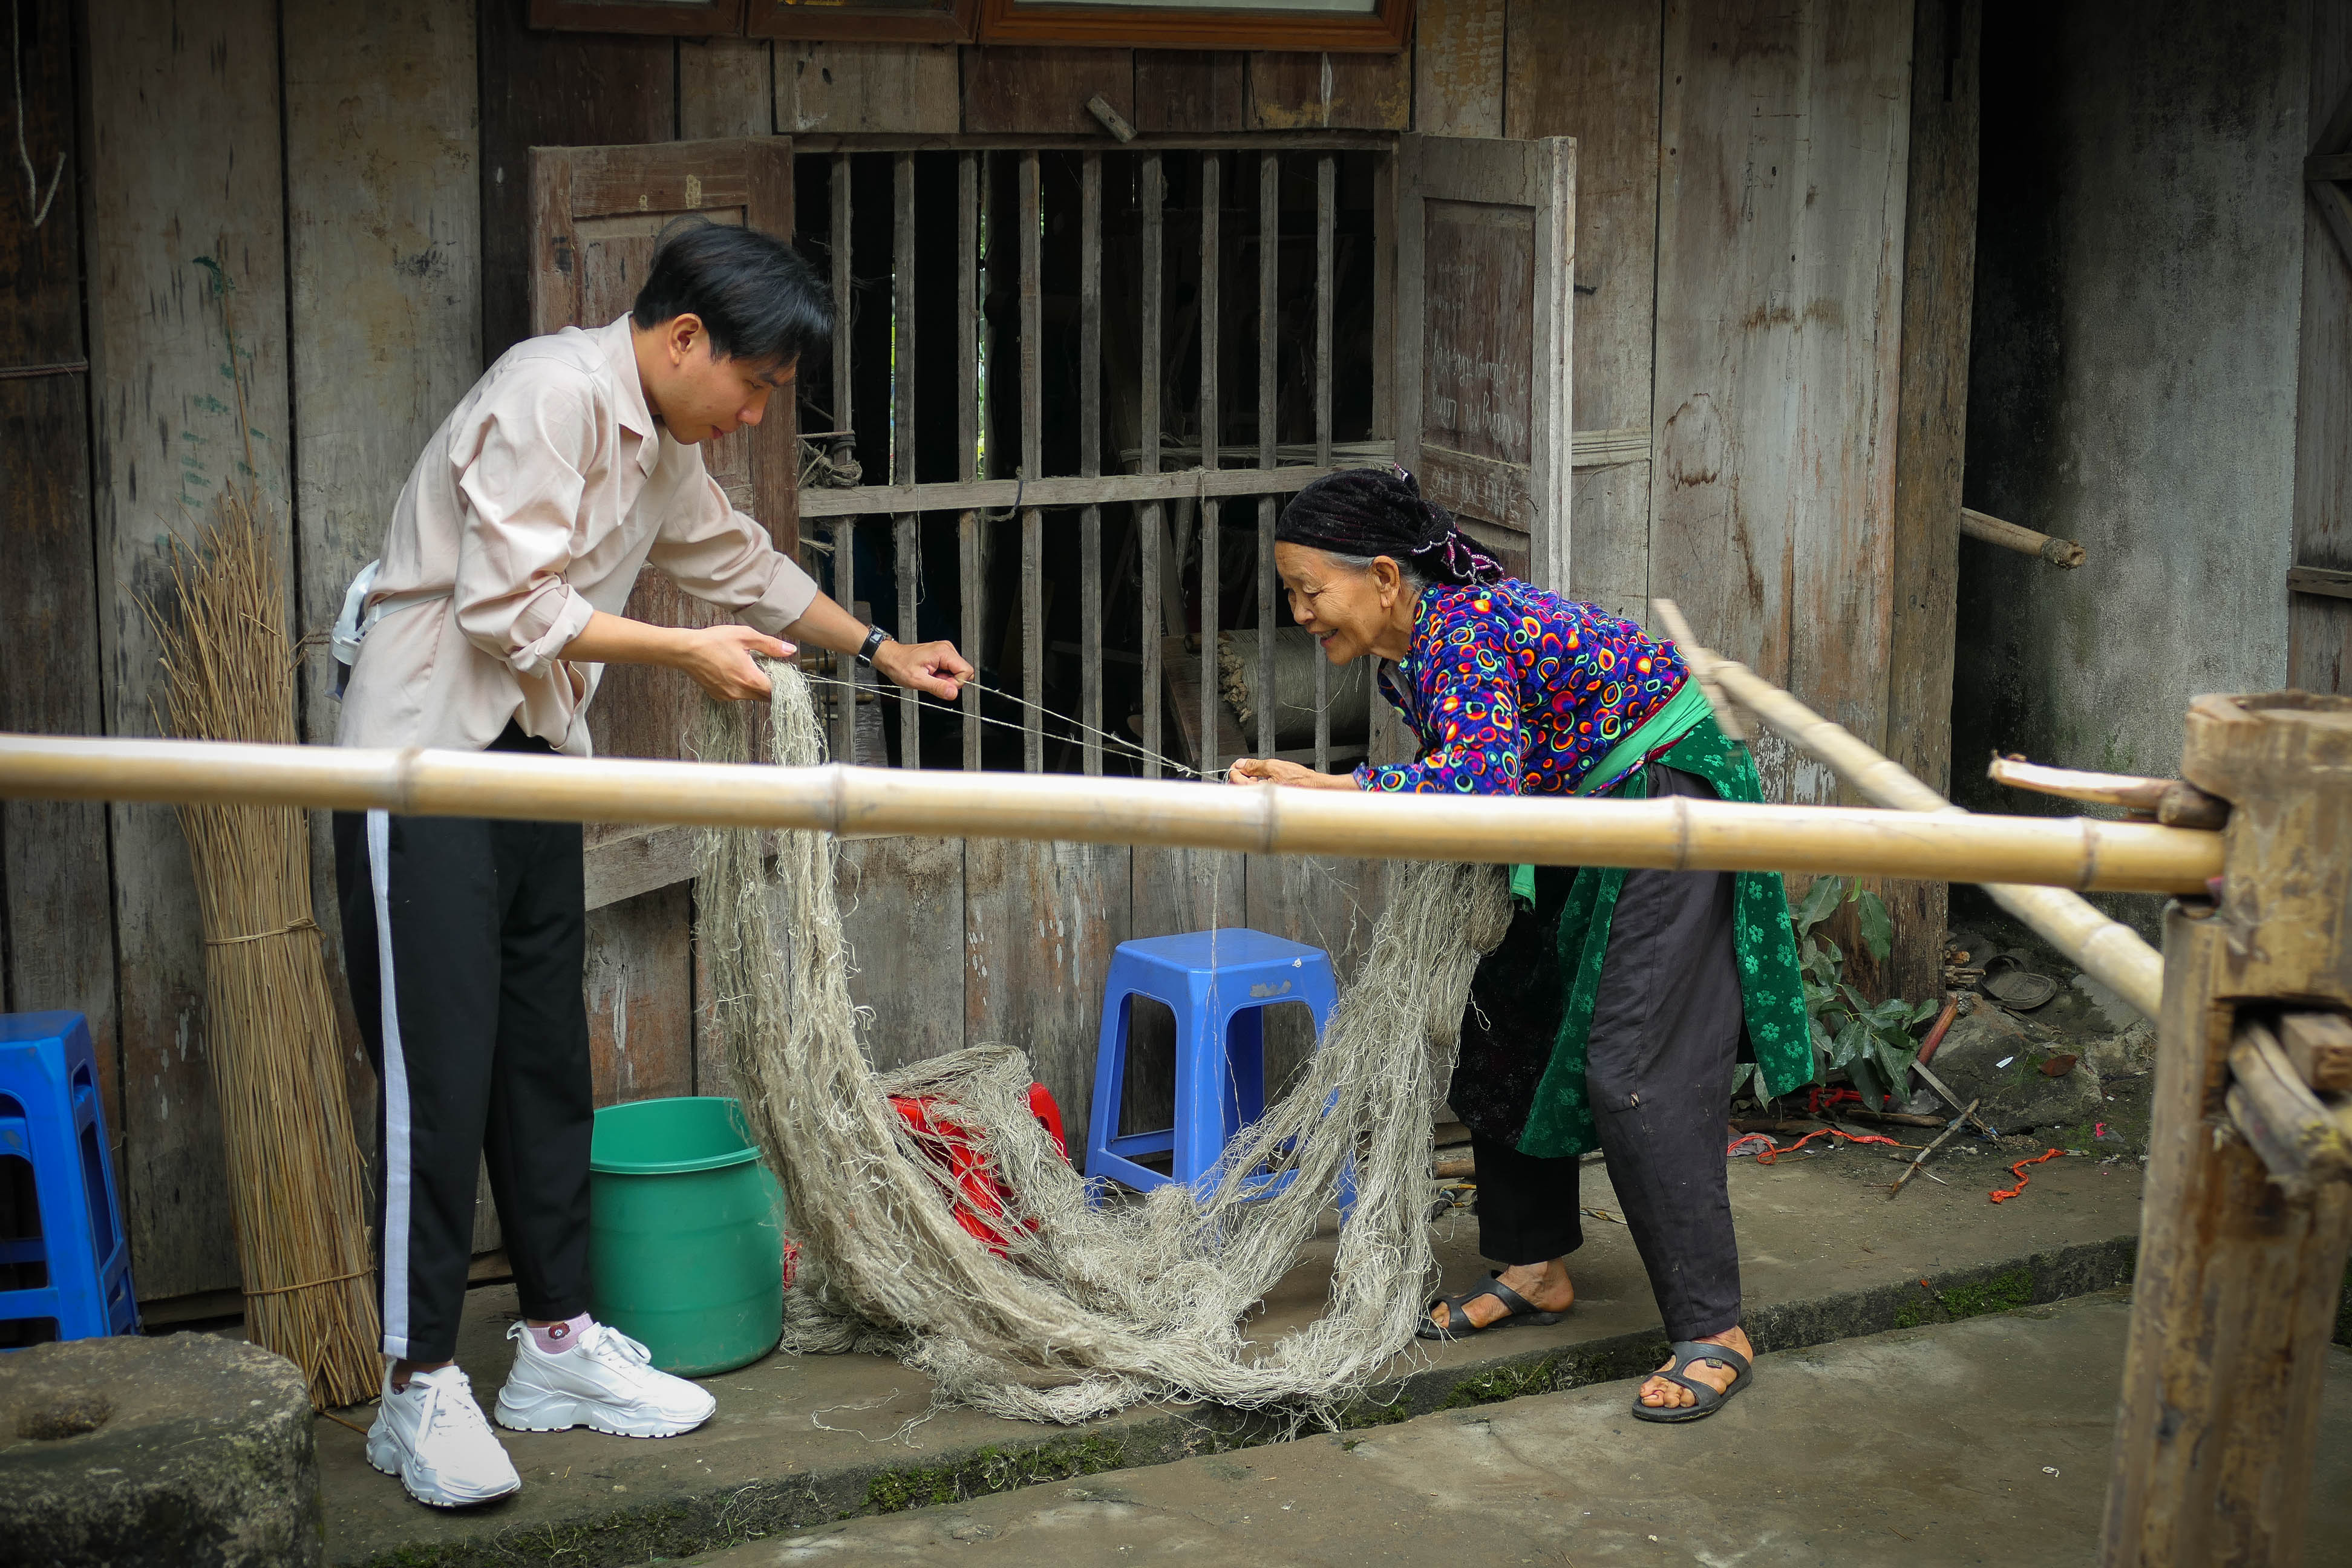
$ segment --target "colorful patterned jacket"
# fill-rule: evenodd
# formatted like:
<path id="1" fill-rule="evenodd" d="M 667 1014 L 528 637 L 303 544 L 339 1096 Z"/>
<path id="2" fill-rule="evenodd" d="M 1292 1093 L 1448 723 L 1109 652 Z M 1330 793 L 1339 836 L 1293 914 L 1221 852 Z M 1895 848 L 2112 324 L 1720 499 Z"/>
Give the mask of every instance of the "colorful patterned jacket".
<path id="1" fill-rule="evenodd" d="M 1679 689 L 1688 668 L 1671 643 L 1652 642 L 1636 625 L 1512 578 L 1489 585 L 1431 585 L 1418 602 L 1411 652 L 1403 664 L 1380 671 L 1381 692 L 1406 716 L 1423 742 L 1423 755 L 1412 764 L 1358 767 L 1353 774 L 1360 787 L 1367 790 L 1509 794 L 1567 794 L 1576 789 L 1585 773 Z"/>

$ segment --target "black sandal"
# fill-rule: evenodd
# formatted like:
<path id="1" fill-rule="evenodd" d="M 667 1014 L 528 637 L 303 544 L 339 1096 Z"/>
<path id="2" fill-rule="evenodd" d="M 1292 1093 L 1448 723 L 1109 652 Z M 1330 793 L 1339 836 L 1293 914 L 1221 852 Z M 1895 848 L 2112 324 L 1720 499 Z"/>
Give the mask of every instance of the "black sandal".
<path id="1" fill-rule="evenodd" d="M 1661 1378 L 1692 1392 L 1696 1404 L 1686 1407 L 1645 1406 L 1637 1389 L 1632 1404 L 1632 1415 L 1639 1420 L 1664 1424 L 1696 1421 L 1712 1415 L 1752 1380 L 1752 1368 L 1748 1359 L 1723 1345 L 1695 1342 L 1675 1342 L 1670 1349 L 1674 1359 L 1671 1369 L 1652 1373 L 1649 1378 Z M 1721 1391 L 1680 1374 L 1702 1360 L 1735 1371 L 1734 1382 Z"/>
<path id="2" fill-rule="evenodd" d="M 1487 1281 L 1457 1296 L 1433 1299 L 1424 1310 L 1424 1321 L 1416 1330 L 1417 1338 L 1436 1341 L 1450 1341 L 1506 1327 L 1521 1320 L 1543 1326 L 1558 1323 L 1564 1313 L 1538 1309 L 1500 1280 L 1498 1271 L 1491 1271 Z M 1472 1322 L 1464 1311 L 1467 1302 L 1481 1297 L 1492 1297 L 1506 1308 L 1505 1315 L 1483 1326 Z M 1433 1320 L 1433 1310 L 1441 1303 L 1448 1308 L 1447 1324 L 1441 1326 Z"/>

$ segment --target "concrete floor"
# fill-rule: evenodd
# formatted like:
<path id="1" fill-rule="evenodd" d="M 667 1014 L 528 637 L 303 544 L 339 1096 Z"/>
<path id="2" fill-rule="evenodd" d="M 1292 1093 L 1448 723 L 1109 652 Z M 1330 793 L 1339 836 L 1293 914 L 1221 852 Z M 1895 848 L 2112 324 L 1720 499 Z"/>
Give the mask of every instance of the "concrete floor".
<path id="1" fill-rule="evenodd" d="M 635 1563 L 915 1500 L 946 1500 L 1108 1469 L 1157 1464 L 1265 1440 L 1231 1413 L 1199 1406 L 1146 1408 L 1075 1429 L 1046 1428 L 951 1409 L 896 1437 L 895 1432 L 929 1408 L 928 1383 L 889 1359 L 778 1355 L 710 1381 L 720 1410 L 705 1429 L 667 1442 L 628 1441 L 585 1432 L 505 1436 L 525 1483 L 519 1497 L 487 1509 L 451 1512 L 424 1509 L 365 1464 L 359 1434 L 322 1418 L 319 1429 L 331 1560 L 338 1563 Z M 1886 1149 L 1731 1163 L 1749 1331 L 1765 1350 L 1782 1350 L 2109 1287 L 2126 1279 L 2137 1225 L 2138 1164 L 2070 1159 L 2037 1166 L 2024 1196 L 1995 1207 L 1984 1194 L 2008 1174 L 1992 1156 L 1939 1155 L 1934 1166 L 1951 1184 L 1917 1181 L 1889 1203 Z M 1588 1243 L 1575 1259 L 1579 1308 L 1555 1328 L 1521 1327 L 1400 1357 L 1367 1417 L 1383 1419 L 1612 1380 L 1654 1363 L 1664 1350 L 1655 1305 L 1622 1225 L 1588 1215 Z M 506 1374 L 513 1293 L 503 1286 L 474 1292 L 460 1344 L 460 1360 L 487 1405 Z M 1323 1302 L 1331 1245 L 1327 1236 L 1268 1301 L 1262 1338 L 1309 1320 Z M 1434 1227 L 1446 1289 L 1458 1291 L 1481 1276 L 1475 1216 L 1457 1211 Z M 1598 1164 L 1586 1167 L 1585 1205 L 1613 1215 L 1616 1202 Z M 1234 1462 L 1259 1466 L 1267 1448 Z"/>
<path id="2" fill-rule="evenodd" d="M 1373 1563 L 1812 1565 L 2076 1563 L 2093 1560 L 2101 1522 L 2114 1406 L 2130 1310 L 2121 1292 L 1760 1357 L 1755 1383 L 1716 1417 L 1683 1427 L 1643 1424 L 1626 1415 L 1634 1380 L 1423 1417 L 1400 1425 L 1087 1478 L 955 1505 L 844 1522 L 691 1560 L 710 1568 L 916 1561 L 971 1568 L 1106 1567 L 1175 1558 L 1208 1563 L 1369 1565 Z M 2352 1352 L 2331 1351 L 2305 1568 L 2352 1564 Z"/>

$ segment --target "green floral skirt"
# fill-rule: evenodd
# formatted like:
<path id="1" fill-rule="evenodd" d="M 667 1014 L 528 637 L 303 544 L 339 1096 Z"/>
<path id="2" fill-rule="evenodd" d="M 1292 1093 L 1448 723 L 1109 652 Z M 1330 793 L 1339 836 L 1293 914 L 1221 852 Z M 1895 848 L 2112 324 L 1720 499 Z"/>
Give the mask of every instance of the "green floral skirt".
<path id="1" fill-rule="evenodd" d="M 1518 1142 L 1520 1152 L 1539 1157 L 1578 1156 L 1599 1146 L 1585 1083 L 1589 1035 L 1617 900 L 1626 872 L 1619 868 L 1582 868 L 1577 872 L 1559 923 L 1559 956 L 1565 997 L 1558 1035 Z M 1787 1093 L 1813 1077 L 1812 1053 L 1783 879 L 1775 872 L 1735 872 L 1734 941 L 1741 984 L 1744 1020 L 1766 1094 Z M 1727 738 L 1710 716 L 1702 720 L 1658 762 L 1705 779 L 1725 801 L 1761 802 L 1760 781 L 1747 747 Z M 1637 769 L 1608 795 L 1623 799 L 1648 799 L 1647 773 Z"/>

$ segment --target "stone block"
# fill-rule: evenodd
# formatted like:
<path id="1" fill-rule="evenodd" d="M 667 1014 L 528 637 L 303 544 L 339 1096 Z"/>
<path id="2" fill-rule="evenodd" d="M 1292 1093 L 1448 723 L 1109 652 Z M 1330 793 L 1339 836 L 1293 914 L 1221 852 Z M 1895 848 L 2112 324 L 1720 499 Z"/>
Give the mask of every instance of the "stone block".
<path id="1" fill-rule="evenodd" d="M 0 1357 L 0 1558 L 42 1568 L 282 1568 L 324 1561 L 323 1516 L 310 1407 L 303 1379 L 289 1361 L 257 1347 L 205 1334 L 185 1333 L 152 1338 L 131 1336 L 42 1344 Z"/>
<path id="2" fill-rule="evenodd" d="M 1996 1005 L 1983 1005 L 1951 1026 L 1930 1066 L 1964 1103 L 1979 1099 L 1979 1116 L 2001 1132 L 2077 1123 L 2096 1119 L 2104 1103 L 2099 1076 L 2086 1059 L 2078 1059 L 2071 1071 L 2055 1078 L 2045 1075 L 2043 1065 L 2069 1049 Z"/>

